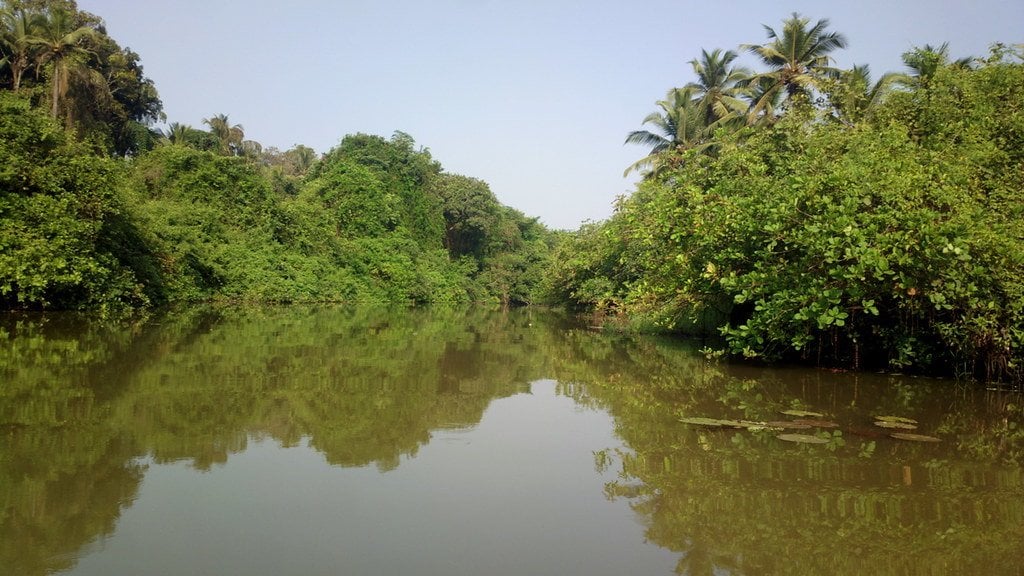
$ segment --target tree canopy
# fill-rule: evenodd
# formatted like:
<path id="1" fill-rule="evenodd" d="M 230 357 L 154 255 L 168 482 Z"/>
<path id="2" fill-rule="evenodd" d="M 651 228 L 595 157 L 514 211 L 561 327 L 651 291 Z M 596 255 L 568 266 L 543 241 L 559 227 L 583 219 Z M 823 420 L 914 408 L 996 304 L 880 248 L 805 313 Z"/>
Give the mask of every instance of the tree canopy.
<path id="1" fill-rule="evenodd" d="M 947 46 L 912 48 L 903 56 L 909 71 L 883 74 L 874 82 L 865 65 L 842 71 L 832 67 L 829 54 L 847 44 L 844 35 L 829 31 L 827 19 L 814 24 L 795 13 L 779 31 L 766 26 L 770 42 L 746 46 L 769 70 L 738 76 L 727 72 L 732 53 L 706 50 L 692 64 L 697 79 L 658 103 L 662 111 L 647 118 L 648 124 L 672 128 L 663 135 L 636 131 L 626 141 L 651 146 L 651 153 L 634 166 L 648 167 L 637 191 L 620 202 L 610 220 L 581 230 L 555 252 L 548 288 L 551 299 L 584 310 L 622 315 L 635 324 L 713 338 L 709 351 L 756 358 L 798 360 L 844 368 L 892 369 L 1021 381 L 1024 377 L 1024 204 L 1018 191 L 1024 188 L 1024 124 L 1024 53 L 996 43 L 988 58 L 950 59 Z M 715 84 L 747 100 L 746 122 L 711 129 L 716 117 L 692 113 L 708 106 Z M 681 117 L 704 119 L 691 133 L 678 131 Z"/>

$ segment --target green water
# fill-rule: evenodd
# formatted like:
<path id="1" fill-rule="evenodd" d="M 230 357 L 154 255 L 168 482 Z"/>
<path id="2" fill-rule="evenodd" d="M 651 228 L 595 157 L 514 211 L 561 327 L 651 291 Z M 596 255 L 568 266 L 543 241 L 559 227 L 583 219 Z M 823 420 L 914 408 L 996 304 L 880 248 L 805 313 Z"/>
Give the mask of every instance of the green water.
<path id="1" fill-rule="evenodd" d="M 679 341 L 604 333 L 539 310 L 512 311 L 281 307 L 258 310 L 195 309 L 128 324 L 109 325 L 61 315 L 0 316 L 0 574 L 18 575 L 345 575 L 856 574 L 1024 574 L 1024 421 L 1021 396 L 942 381 L 785 368 L 740 367 L 711 363 Z M 794 419 L 780 412 L 796 408 L 816 412 L 839 427 L 789 431 L 828 439 L 824 444 L 785 443 L 774 429 L 723 429 L 681 423 L 685 416 L 761 421 Z M 916 434 L 937 437 L 937 444 L 899 440 L 872 423 L 883 414 L 917 420 Z"/>

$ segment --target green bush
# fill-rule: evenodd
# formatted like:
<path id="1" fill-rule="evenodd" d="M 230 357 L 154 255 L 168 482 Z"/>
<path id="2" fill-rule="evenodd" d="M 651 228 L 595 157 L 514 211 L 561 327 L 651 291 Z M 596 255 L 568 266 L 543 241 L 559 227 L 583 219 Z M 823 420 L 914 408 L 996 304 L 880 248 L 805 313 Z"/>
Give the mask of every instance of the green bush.
<path id="1" fill-rule="evenodd" d="M 803 359 L 835 366 L 885 368 L 1021 379 L 1024 341 L 1024 199 L 1024 66 L 997 55 L 976 69 L 945 66 L 924 86 L 895 94 L 867 121 L 852 125 L 828 121 L 827 111 L 795 107 L 774 125 L 723 139 L 714 155 L 693 150 L 677 153 L 672 168 L 644 181 L 607 224 L 582 231 L 558 259 L 556 292 L 565 302 L 598 306 L 610 300 L 636 318 L 654 318 L 664 329 L 703 332 L 711 325 L 725 338 L 729 352 L 750 357 Z"/>
<path id="2" fill-rule="evenodd" d="M 62 308 L 116 311 L 147 304 L 149 300 L 129 263 L 121 260 L 127 254 L 120 249 L 125 237 L 134 237 L 133 224 L 126 218 L 121 200 L 115 189 L 120 172 L 116 162 L 93 155 L 90 150 L 78 144 L 42 111 L 32 108 L 26 100 L 8 93 L 0 93 L 0 307 L 41 309 Z"/>

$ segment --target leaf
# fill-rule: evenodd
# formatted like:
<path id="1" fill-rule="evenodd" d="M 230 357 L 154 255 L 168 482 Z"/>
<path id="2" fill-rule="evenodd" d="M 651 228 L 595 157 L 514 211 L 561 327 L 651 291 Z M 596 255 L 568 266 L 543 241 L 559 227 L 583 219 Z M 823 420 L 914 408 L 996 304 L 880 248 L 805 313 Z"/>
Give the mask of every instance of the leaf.
<path id="1" fill-rule="evenodd" d="M 896 416 L 875 416 L 876 421 L 889 422 L 896 422 L 910 424 L 918 424 L 918 421 L 908 418 Z"/>
<path id="2" fill-rule="evenodd" d="M 812 426 L 794 421 L 770 421 L 765 423 L 765 426 L 769 428 L 786 429 L 810 429 Z"/>
<path id="3" fill-rule="evenodd" d="M 809 411 L 799 410 L 789 410 L 781 411 L 782 414 L 798 417 L 802 417 L 823 418 L 824 414 Z"/>
<path id="4" fill-rule="evenodd" d="M 793 423 L 807 426 L 811 427 L 824 428 L 836 428 L 839 426 L 835 422 L 819 419 L 799 419 L 793 421 Z"/>
<path id="5" fill-rule="evenodd" d="M 914 430 L 918 427 L 914 424 L 912 424 L 901 422 L 879 421 L 874 423 L 874 425 L 880 427 L 893 429 Z"/>
<path id="6" fill-rule="evenodd" d="M 811 435 L 803 434 L 782 434 L 777 436 L 780 440 L 797 443 L 816 444 L 827 444 L 829 441 L 823 438 Z"/>
<path id="7" fill-rule="evenodd" d="M 723 419 L 718 419 L 703 417 L 684 417 L 679 420 L 683 423 L 702 426 L 717 427 L 741 428 L 750 429 L 763 429 L 768 427 L 765 422 L 746 421 Z"/>
<path id="8" fill-rule="evenodd" d="M 910 433 L 896 432 L 898 433 L 892 433 L 890 436 L 897 439 L 920 442 L 927 442 L 934 443 L 941 442 L 941 439 L 932 436 Z"/>
<path id="9" fill-rule="evenodd" d="M 713 427 L 743 427 L 739 421 L 731 420 L 707 418 L 708 417 L 686 417 L 680 419 L 680 422 L 688 424 Z"/>

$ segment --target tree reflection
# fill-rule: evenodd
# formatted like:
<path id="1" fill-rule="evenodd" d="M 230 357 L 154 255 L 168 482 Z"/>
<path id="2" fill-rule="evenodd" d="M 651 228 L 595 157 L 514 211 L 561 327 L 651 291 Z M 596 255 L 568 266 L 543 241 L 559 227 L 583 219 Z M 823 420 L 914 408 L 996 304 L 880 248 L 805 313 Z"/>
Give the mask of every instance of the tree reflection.
<path id="1" fill-rule="evenodd" d="M 13 567 L 17 574 L 45 574 L 71 566 L 79 549 L 113 530 L 121 509 L 133 501 L 144 471 L 137 461 L 147 457 L 158 463 L 186 460 L 199 470 L 207 470 L 246 448 L 250 438 L 272 437 L 287 447 L 305 441 L 333 465 L 393 468 L 430 440 L 432 430 L 476 425 L 491 400 L 523 391 L 550 357 L 548 336 L 532 327 L 533 316 L 522 313 L 492 313 L 482 310 L 401 310 L 340 308 L 195 309 L 160 317 L 147 324 L 98 325 L 67 316 L 8 316 L 0 326 L 0 371 L 6 384 L 0 388 L 0 429 L 6 437 L 0 447 L 0 566 Z"/>
<path id="2" fill-rule="evenodd" d="M 605 488 L 609 499 L 625 499 L 650 523 L 645 534 L 650 541 L 681 554 L 678 574 L 847 574 L 1014 573 L 1024 549 L 1024 477 L 1019 466 L 1021 441 L 1009 433 L 1023 424 L 1015 406 L 1020 396 L 995 401 L 989 392 L 965 388 L 951 391 L 945 382 L 911 382 L 888 377 L 799 370 L 770 370 L 709 364 L 694 355 L 680 356 L 652 348 L 650 355 L 631 355 L 631 369 L 576 376 L 593 383 L 580 390 L 591 403 L 606 407 L 615 417 L 617 430 L 630 449 L 598 455 L 598 468 L 618 468 L 620 477 Z M 839 441 L 820 446 L 788 444 L 777 439 L 775 431 L 718 429 L 681 424 L 680 416 L 767 420 L 783 418 L 778 412 L 797 406 L 823 411 L 840 425 Z M 902 442 L 871 429 L 874 415 L 903 414 L 917 418 L 925 430 L 945 437 L 939 445 Z M 651 379 L 652 372 L 676 376 Z M 580 361 L 577 369 L 586 374 L 586 362 Z"/>
<path id="3" fill-rule="evenodd" d="M 528 390 L 530 381 L 555 378 L 558 393 L 611 413 L 626 448 L 599 453 L 597 467 L 619 472 L 605 490 L 610 499 L 626 499 L 645 521 L 647 540 L 680 554 L 679 574 L 931 573 L 1015 566 L 1024 542 L 1024 425 L 1019 397 L 897 377 L 727 366 L 709 363 L 683 342 L 588 330 L 563 317 L 537 311 L 437 310 L 351 307 L 188 310 L 134 323 L 103 326 L 64 316 L 5 316 L 0 321 L 0 511 L 0 565 L 30 576 L 70 568 L 84 546 L 113 532 L 120 514 L 135 498 L 146 469 L 140 462 L 184 461 L 206 471 L 244 450 L 253 439 L 271 438 L 285 446 L 307 443 L 333 465 L 391 470 L 418 452 L 436 430 L 475 426 L 492 400 Z M 704 429 L 680 423 L 683 415 L 770 421 L 789 408 L 820 410 L 839 423 L 841 434 L 827 446 L 785 445 L 770 431 Z M 871 429 L 873 414 L 912 415 L 925 431 L 944 437 L 940 445 L 901 443 Z"/>

